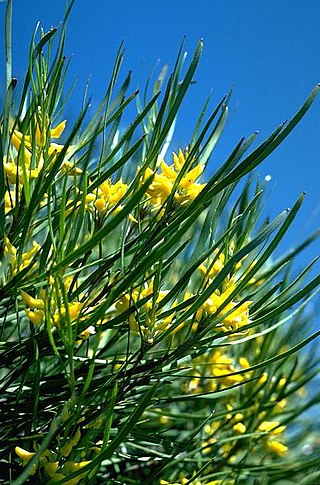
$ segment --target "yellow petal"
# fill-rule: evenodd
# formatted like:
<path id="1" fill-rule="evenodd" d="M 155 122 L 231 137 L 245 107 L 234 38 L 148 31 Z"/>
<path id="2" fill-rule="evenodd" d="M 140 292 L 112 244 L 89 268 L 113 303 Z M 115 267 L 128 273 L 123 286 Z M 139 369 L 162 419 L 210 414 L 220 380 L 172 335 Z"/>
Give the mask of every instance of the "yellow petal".
<path id="1" fill-rule="evenodd" d="M 97 209 L 99 212 L 103 212 L 106 208 L 106 203 L 104 198 L 100 198 L 95 201 L 94 205 Z"/>
<path id="2" fill-rule="evenodd" d="M 184 162 L 182 163 L 181 163 L 179 158 L 174 152 L 172 153 L 173 157 L 174 165 L 177 171 L 180 171 L 182 167 Z"/>
<path id="3" fill-rule="evenodd" d="M 279 425 L 279 422 L 277 421 L 263 421 L 259 426 L 259 431 L 264 432 L 269 432 L 273 430 Z"/>
<path id="4" fill-rule="evenodd" d="M 18 446 L 15 447 L 15 452 L 18 456 L 20 458 L 25 461 L 28 461 L 37 453 L 33 452 L 29 452 Z"/>
<path id="5" fill-rule="evenodd" d="M 184 155 L 184 154 L 180 148 L 178 152 L 179 164 L 180 162 L 181 167 L 185 164 L 186 160 L 185 156 Z"/>
<path id="6" fill-rule="evenodd" d="M 100 190 L 101 189 L 105 197 L 108 198 L 110 195 L 111 184 L 110 184 L 109 180 L 105 180 L 100 186 Z"/>
<path id="7" fill-rule="evenodd" d="M 66 120 L 63 120 L 59 125 L 52 129 L 50 131 L 51 138 L 59 138 L 64 130 L 66 125 Z"/>
<path id="8" fill-rule="evenodd" d="M 233 427 L 233 428 L 236 433 L 243 434 L 246 432 L 246 426 L 242 423 L 240 422 L 236 424 Z"/>
<path id="9" fill-rule="evenodd" d="M 288 447 L 277 441 L 273 440 L 272 440 L 268 442 L 268 448 L 273 452 L 280 456 L 287 454 L 288 450 Z"/>
<path id="10" fill-rule="evenodd" d="M 44 302 L 43 300 L 38 298 L 34 298 L 24 291 L 22 290 L 21 289 L 20 293 L 24 301 L 27 305 L 29 308 L 33 309 L 37 308 L 38 309 L 44 309 Z"/>
<path id="11" fill-rule="evenodd" d="M 173 168 L 169 166 L 163 161 L 161 163 L 161 168 L 163 173 L 167 178 L 176 180 L 177 175 Z"/>
<path id="12" fill-rule="evenodd" d="M 44 314 L 43 310 L 36 310 L 35 312 L 29 309 L 26 309 L 25 311 L 27 316 L 31 322 L 35 325 L 39 325 L 43 322 L 44 318 Z"/>

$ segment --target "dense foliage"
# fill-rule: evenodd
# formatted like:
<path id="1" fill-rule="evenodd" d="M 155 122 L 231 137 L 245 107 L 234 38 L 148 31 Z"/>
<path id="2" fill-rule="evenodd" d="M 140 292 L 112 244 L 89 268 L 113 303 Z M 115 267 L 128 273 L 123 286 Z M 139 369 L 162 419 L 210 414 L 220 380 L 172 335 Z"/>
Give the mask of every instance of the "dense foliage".
<path id="1" fill-rule="evenodd" d="M 68 63 L 64 56 L 65 27 L 36 32 L 31 44 L 29 64 L 20 99 L 14 95 L 16 83 L 11 74 L 10 33 L 11 1 L 7 7 L 7 91 L 1 123 L 1 204 L 0 215 L 1 258 L 0 317 L 1 339 L 1 483 L 75 483 L 228 485 L 232 484 L 315 483 L 319 479 L 319 431 L 306 411 L 319 401 L 319 393 L 310 393 L 309 383 L 318 373 L 318 358 L 310 344 L 320 331 L 311 334 L 310 313 L 306 311 L 319 286 L 320 276 L 307 280 L 314 261 L 293 278 L 290 270 L 293 260 L 318 234 L 279 258 L 273 255 L 297 214 L 305 195 L 271 222 L 263 218 L 264 187 L 253 171 L 285 139 L 309 108 L 319 89 L 318 85 L 291 121 L 282 125 L 248 154 L 257 134 L 241 140 L 211 178 L 206 175 L 206 167 L 226 122 L 230 93 L 211 112 L 209 99 L 195 124 L 193 137 L 176 153 L 168 153 L 181 103 L 194 77 L 202 49 L 200 42 L 188 67 L 182 48 L 167 83 L 162 71 L 150 92 L 150 81 L 144 93 L 128 95 L 130 76 L 117 88 L 123 50 L 120 46 L 106 95 L 93 116 L 85 99 L 74 127 L 62 119 L 67 97 L 63 88 Z M 121 120 L 128 106 L 136 102 L 137 113 L 126 130 Z M 302 348 L 308 345 L 309 355 Z"/>

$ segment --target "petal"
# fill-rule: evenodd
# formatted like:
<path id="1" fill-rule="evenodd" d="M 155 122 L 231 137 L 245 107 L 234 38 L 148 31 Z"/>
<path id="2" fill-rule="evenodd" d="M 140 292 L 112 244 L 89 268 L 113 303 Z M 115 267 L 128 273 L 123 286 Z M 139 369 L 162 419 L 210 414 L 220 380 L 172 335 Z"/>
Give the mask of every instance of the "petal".
<path id="1" fill-rule="evenodd" d="M 58 125 L 54 128 L 50 130 L 51 139 L 52 138 L 59 138 L 64 130 L 66 125 L 66 120 L 64 120 Z"/>

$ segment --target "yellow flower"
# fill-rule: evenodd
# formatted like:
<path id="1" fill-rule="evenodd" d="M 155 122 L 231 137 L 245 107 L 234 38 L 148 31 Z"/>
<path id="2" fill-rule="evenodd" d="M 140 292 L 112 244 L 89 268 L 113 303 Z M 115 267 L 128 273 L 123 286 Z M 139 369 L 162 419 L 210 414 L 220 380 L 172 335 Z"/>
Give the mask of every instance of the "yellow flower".
<path id="1" fill-rule="evenodd" d="M 224 316 L 224 319 L 217 325 L 217 329 L 227 332 L 231 330 L 236 330 L 250 323 L 249 316 L 249 307 L 252 303 L 252 301 L 245 301 L 240 305 L 232 301 L 222 307 L 224 308 L 219 312 L 218 316 Z M 212 315 L 216 313 L 218 308 L 223 305 L 225 301 L 235 289 L 235 285 L 231 284 L 223 293 L 214 292 L 204 303 L 198 312 L 197 318 L 201 317 L 203 311 L 209 315 Z"/>
<path id="2" fill-rule="evenodd" d="M 65 463 L 63 470 L 67 472 L 72 472 L 82 468 L 92 462 L 90 461 L 85 461 L 79 462 L 69 461 Z"/>
<path id="3" fill-rule="evenodd" d="M 283 399 L 277 402 L 274 408 L 274 412 L 277 413 L 281 413 L 287 406 L 287 399 Z"/>
<path id="4" fill-rule="evenodd" d="M 35 325 L 39 325 L 44 321 L 44 317 L 45 315 L 43 310 L 37 310 L 33 311 L 29 309 L 26 309 L 25 311 L 27 316 L 31 322 Z"/>
<path id="5" fill-rule="evenodd" d="M 7 190 L 5 193 L 5 214 L 6 214 L 12 210 L 15 207 L 16 203 L 16 192 L 15 188 L 9 191 Z"/>
<path id="6" fill-rule="evenodd" d="M 49 130 L 48 130 L 46 125 L 42 131 L 41 130 L 38 123 L 36 124 L 35 139 L 35 143 L 37 147 L 42 147 L 46 145 L 47 136 L 49 139 L 54 138 L 59 138 L 63 132 L 65 128 L 66 124 L 66 119 L 54 128 Z M 32 143 L 33 141 L 32 136 L 24 134 L 17 130 L 14 130 L 11 141 L 18 152 L 23 141 L 25 148 L 29 151 L 29 155 L 32 151 Z M 53 146 L 56 150 L 58 146 L 61 151 L 63 145 L 58 145 L 54 143 L 49 146 Z M 49 121 L 46 116 L 45 124 L 49 126 Z"/>
<path id="7" fill-rule="evenodd" d="M 15 451 L 19 458 L 23 460 L 26 464 L 36 453 L 34 452 L 30 452 L 18 446 L 16 446 L 15 449 Z"/>
<path id="8" fill-rule="evenodd" d="M 167 329 L 170 325 L 174 316 L 174 313 L 163 319 L 157 319 L 157 304 L 167 295 L 168 291 L 159 291 L 156 298 L 155 298 L 152 280 L 149 284 L 147 283 L 140 289 L 135 290 L 130 293 L 125 294 L 116 302 L 115 307 L 118 314 L 122 313 L 133 307 L 135 303 L 143 299 L 148 298 L 146 302 L 140 307 L 140 315 L 143 316 L 143 324 L 138 323 L 134 314 L 130 314 L 128 319 L 131 331 L 137 334 L 142 334 L 145 338 L 149 338 L 151 334 L 154 336 Z"/>
<path id="9" fill-rule="evenodd" d="M 58 471 L 59 466 L 55 466 L 57 462 L 53 464 L 53 462 L 49 468 L 49 474 L 45 466 L 46 473 L 51 477 L 53 482 L 56 482 L 61 480 L 65 480 L 69 475 L 91 463 L 91 461 L 84 461 L 80 462 L 70 461 L 66 461 L 62 468 Z M 63 482 L 69 485 L 75 485 L 79 483 L 86 476 L 86 471 L 76 477 Z M 53 474 L 52 472 L 55 467 L 55 471 Z"/>
<path id="10" fill-rule="evenodd" d="M 165 203 L 172 191 L 180 171 L 181 171 L 186 162 L 186 157 L 180 148 L 177 156 L 174 152 L 173 155 L 173 165 L 169 166 L 160 156 L 157 165 L 160 166 L 160 173 L 154 172 L 149 168 L 146 170 L 144 179 L 147 179 L 153 175 L 153 179 L 146 192 L 149 197 L 149 201 L 153 206 L 154 210 L 159 210 Z M 174 198 L 177 203 L 182 204 L 191 201 L 196 198 L 205 185 L 197 183 L 196 181 L 204 170 L 204 166 L 199 164 L 192 169 L 186 172 L 179 182 L 174 195 Z"/>
<path id="11" fill-rule="evenodd" d="M 25 165 L 26 173 L 29 178 L 37 178 L 44 165 L 43 154 L 43 150 L 47 151 L 49 157 L 54 156 L 60 153 L 65 146 L 51 142 L 51 138 L 59 138 L 64 130 L 66 125 L 66 120 L 62 121 L 59 125 L 49 130 L 50 121 L 48 117 L 42 117 L 39 109 L 38 116 L 40 120 L 41 128 L 37 119 L 35 132 L 32 136 L 23 133 L 15 129 L 10 140 L 18 153 L 23 145 L 23 161 Z M 4 167 L 5 173 L 8 178 L 10 184 L 15 184 L 18 176 L 19 183 L 23 185 L 24 179 L 23 170 L 21 166 L 17 166 L 18 162 L 7 162 Z M 82 173 L 82 169 L 75 167 L 70 161 L 66 160 L 62 163 L 61 171 L 70 175 L 77 175 Z M 31 157 L 35 148 L 36 150 L 36 157 Z M 31 167 L 31 162 L 36 163 L 36 167 Z M 67 150 L 68 153 L 74 148 L 71 146 Z"/>
<path id="12" fill-rule="evenodd" d="M 259 426 L 259 431 L 264 432 L 271 432 L 274 434 L 278 434 L 282 433 L 285 429 L 285 426 L 279 426 L 280 423 L 277 421 L 263 421 Z"/>
<path id="13" fill-rule="evenodd" d="M 288 447 L 279 442 L 275 440 L 269 440 L 267 443 L 267 445 L 268 449 L 279 456 L 281 456 L 286 455 L 288 451 Z"/>
<path id="14" fill-rule="evenodd" d="M 19 183 L 23 183 L 23 171 L 21 166 L 17 167 L 16 163 L 10 162 L 4 162 L 3 164 L 4 172 L 5 176 L 10 184 L 16 184 L 17 179 Z"/>
<path id="15" fill-rule="evenodd" d="M 70 161 L 66 160 L 67 161 L 64 161 L 62 166 L 61 167 L 61 172 L 64 173 L 68 173 L 68 175 L 79 175 L 83 173 L 82 169 L 79 168 L 72 164 Z"/>
<path id="16" fill-rule="evenodd" d="M 20 293 L 24 301 L 27 305 L 29 308 L 33 309 L 37 308 L 38 309 L 44 309 L 44 302 L 43 300 L 38 298 L 34 298 L 24 291 L 22 290 L 21 289 Z"/>
<path id="17" fill-rule="evenodd" d="M 210 360 L 210 365 L 211 375 L 218 378 L 217 381 L 211 379 L 211 386 L 214 391 L 218 384 L 223 387 L 228 387 L 240 382 L 244 380 L 243 374 L 233 374 L 237 370 L 234 364 L 234 360 L 226 355 L 217 350 L 213 354 Z M 226 377 L 220 377 L 226 375 Z"/>
<path id="18" fill-rule="evenodd" d="M 68 306 L 68 314 L 71 322 L 73 322 L 79 318 L 82 308 L 83 308 L 83 304 L 79 302 L 74 302 L 76 303 L 69 303 Z M 67 315 L 67 311 L 65 307 L 61 305 L 61 308 L 57 309 L 53 317 L 55 326 L 56 325 L 58 325 L 65 319 Z"/>
<path id="19" fill-rule="evenodd" d="M 87 340 L 90 336 L 95 334 L 95 328 L 94 326 L 90 326 L 83 331 L 78 334 L 78 336 L 79 340 L 75 343 L 80 343 L 84 340 Z"/>
<path id="20" fill-rule="evenodd" d="M 123 183 L 122 178 L 113 185 L 109 179 L 105 181 L 98 187 L 98 195 L 95 199 L 94 205 L 99 212 L 103 212 L 107 210 L 112 209 L 124 196 L 127 190 L 128 186 L 127 184 Z M 118 212 L 123 208 L 119 205 L 116 210 Z"/>
<path id="21" fill-rule="evenodd" d="M 4 254 L 6 258 L 7 256 L 10 262 L 10 263 L 14 263 L 16 261 L 17 249 L 12 245 L 10 241 L 6 235 L 4 235 Z"/>
<path id="22" fill-rule="evenodd" d="M 23 461 L 23 466 L 27 465 L 30 460 L 37 453 L 33 452 L 30 452 L 18 446 L 15 447 L 15 452 L 19 458 Z M 30 475 L 34 475 L 36 472 L 38 467 L 38 463 L 34 463 L 29 473 Z"/>
<path id="23" fill-rule="evenodd" d="M 236 423 L 233 427 L 233 428 L 236 433 L 243 434 L 246 432 L 246 427 L 243 423 L 239 422 L 240 423 Z"/>
<path id="24" fill-rule="evenodd" d="M 280 435 L 282 435 L 285 429 L 285 426 L 279 426 L 280 423 L 277 421 L 263 421 L 258 428 L 259 432 L 268 433 L 264 442 L 266 449 L 280 456 L 287 454 L 288 448 L 276 439 Z"/>
<path id="25" fill-rule="evenodd" d="M 267 372 L 263 372 L 263 373 L 259 379 L 259 384 L 261 384 L 261 385 L 265 383 L 266 381 L 267 383 L 268 377 L 269 377 Z"/>
<path id="26" fill-rule="evenodd" d="M 217 274 L 222 270 L 225 264 L 225 254 L 223 253 L 218 254 L 218 250 L 214 253 L 219 255 L 215 258 L 214 262 L 210 263 L 206 266 L 205 264 L 201 264 L 198 269 L 199 269 L 201 273 L 205 278 L 205 276 L 211 279 L 214 279 Z"/>

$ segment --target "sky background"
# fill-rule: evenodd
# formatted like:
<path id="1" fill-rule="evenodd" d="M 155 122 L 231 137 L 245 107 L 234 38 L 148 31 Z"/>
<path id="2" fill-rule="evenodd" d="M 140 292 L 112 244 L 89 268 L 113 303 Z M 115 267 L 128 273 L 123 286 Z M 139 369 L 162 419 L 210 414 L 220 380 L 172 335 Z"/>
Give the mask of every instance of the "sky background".
<path id="1" fill-rule="evenodd" d="M 172 149 L 187 145 L 198 115 L 209 92 L 213 90 L 213 107 L 234 83 L 234 92 L 231 104 L 229 121 L 224 134 L 211 159 L 209 168 L 211 172 L 223 162 L 243 135 L 247 136 L 255 130 L 259 130 L 258 143 L 266 138 L 275 127 L 294 114 L 320 79 L 320 2 L 316 0 L 246 0 L 144 0 L 140 1 L 120 0 L 76 0 L 69 23 L 66 51 L 66 55 L 72 57 L 68 80 L 78 79 L 77 86 L 69 104 L 70 115 L 79 110 L 79 104 L 87 79 L 91 76 L 90 92 L 94 105 L 101 101 L 109 79 L 114 59 L 120 42 L 124 39 L 126 52 L 122 70 L 122 80 L 129 69 L 133 71 L 132 91 L 143 86 L 154 66 L 167 64 L 172 69 L 182 38 L 186 36 L 186 49 L 190 60 L 199 39 L 204 37 L 204 51 L 195 79 L 181 113 Z M 265 210 L 272 216 L 292 205 L 302 191 L 307 191 L 307 199 L 286 241 L 286 247 L 294 245 L 320 226 L 320 173 L 319 169 L 320 139 L 320 95 L 307 115 L 286 141 L 257 170 L 261 177 L 269 174 L 273 177 L 269 183 L 270 193 Z M 45 29 L 58 25 L 63 17 L 65 0 L 15 0 L 13 32 L 14 61 L 13 75 L 22 81 L 26 69 L 29 41 L 35 25 L 39 20 Z M 319 241 L 305 254 L 307 259 L 320 252 Z M 3 87 L 4 69 L 3 46 L 1 46 L 1 83 Z M 4 17 L 5 1 L 0 6 L 0 14 Z M 3 20 L 1 26 L 3 39 Z"/>

